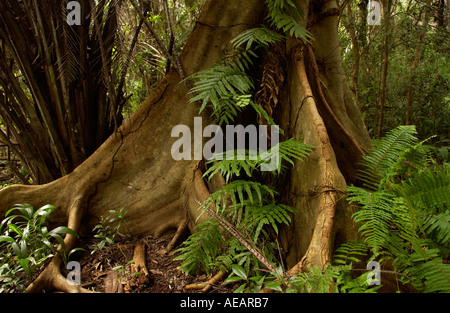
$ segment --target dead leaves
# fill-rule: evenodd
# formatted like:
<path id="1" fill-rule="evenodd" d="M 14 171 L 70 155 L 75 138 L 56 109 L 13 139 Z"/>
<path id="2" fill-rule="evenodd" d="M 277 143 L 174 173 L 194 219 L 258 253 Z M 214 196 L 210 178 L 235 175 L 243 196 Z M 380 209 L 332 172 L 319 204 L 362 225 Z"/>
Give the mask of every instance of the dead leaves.
<path id="1" fill-rule="evenodd" d="M 275 109 L 279 103 L 280 99 L 281 90 L 285 81 L 285 76 L 286 60 L 284 50 L 284 45 L 273 45 L 270 49 L 267 56 L 267 60 L 264 64 L 263 74 L 261 80 L 260 89 L 255 96 L 255 103 L 262 107 L 268 114 L 272 118 Z M 268 123 L 260 116 L 258 120 L 259 124 L 264 125 Z"/>
<path id="2" fill-rule="evenodd" d="M 181 263 L 173 260 L 174 255 L 165 249 L 171 238 L 157 238 L 147 237 L 139 240 L 123 241 L 107 247 L 101 251 L 94 254 L 86 253 L 84 258 L 80 260 L 82 271 L 82 286 L 88 285 L 90 289 L 100 292 L 113 293 L 161 293 L 184 292 L 183 287 L 193 282 L 196 278 L 192 276 L 185 276 L 178 267 Z"/>

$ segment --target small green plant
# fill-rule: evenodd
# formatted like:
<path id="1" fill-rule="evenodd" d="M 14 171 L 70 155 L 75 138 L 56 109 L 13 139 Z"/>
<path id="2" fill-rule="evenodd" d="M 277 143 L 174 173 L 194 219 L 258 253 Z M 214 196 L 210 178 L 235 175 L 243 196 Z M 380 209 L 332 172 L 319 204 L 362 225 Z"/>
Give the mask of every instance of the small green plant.
<path id="1" fill-rule="evenodd" d="M 369 271 L 356 277 L 351 277 L 352 269 L 352 264 L 340 265 L 331 265 L 322 270 L 318 268 L 307 267 L 307 271 L 291 277 L 286 276 L 281 266 L 277 267 L 273 272 L 263 275 L 258 274 L 253 276 L 249 276 L 251 273 L 240 266 L 234 263 L 231 267 L 232 272 L 229 277 L 225 280 L 225 283 L 242 283 L 233 291 L 236 293 L 253 293 L 258 292 L 264 288 L 272 289 L 277 292 L 286 293 L 373 293 L 382 286 L 371 287 L 367 282 L 367 277 Z"/>
<path id="2" fill-rule="evenodd" d="M 276 280 L 276 277 L 283 276 L 283 271 L 281 267 L 277 268 L 273 275 L 262 275 L 260 274 L 252 276 L 249 276 L 251 273 L 238 264 L 231 264 L 231 273 L 225 281 L 225 283 L 233 283 L 238 282 L 243 283 L 233 291 L 236 293 L 255 293 L 259 292 L 262 288 L 268 288 L 272 289 L 276 291 L 282 291 L 281 287 L 282 283 Z M 279 274 L 281 273 L 281 275 L 276 275 Z"/>
<path id="3" fill-rule="evenodd" d="M 52 213 L 57 210 L 57 207 L 50 205 L 46 205 L 36 210 L 29 204 L 18 204 L 5 213 L 5 218 L 0 225 L 0 271 L 0 292 L 9 292 L 17 290 L 23 290 L 26 283 L 31 281 L 33 274 L 47 263 L 48 260 L 55 255 L 60 255 L 66 264 L 72 252 L 80 250 L 80 248 L 76 248 L 67 253 L 63 237 L 61 236 L 69 234 L 79 237 L 75 232 L 67 227 L 61 226 L 49 231 L 47 224 Z"/>
<path id="4" fill-rule="evenodd" d="M 129 210 L 122 207 L 118 210 L 110 210 L 109 212 L 110 214 L 106 216 L 102 216 L 99 222 L 93 229 L 97 233 L 93 237 L 101 240 L 100 241 L 92 245 L 93 249 L 91 253 L 102 250 L 107 244 L 110 245 L 114 244 L 114 240 L 123 224 L 126 228 L 126 220 L 125 216 Z"/>

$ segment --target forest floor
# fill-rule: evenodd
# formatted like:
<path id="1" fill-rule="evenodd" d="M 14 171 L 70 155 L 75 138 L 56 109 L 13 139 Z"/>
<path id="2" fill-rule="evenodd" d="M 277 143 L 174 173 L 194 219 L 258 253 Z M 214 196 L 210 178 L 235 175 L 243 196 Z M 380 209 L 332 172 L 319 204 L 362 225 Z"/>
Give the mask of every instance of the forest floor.
<path id="1" fill-rule="evenodd" d="M 201 292 L 201 290 L 188 290 L 184 288 L 186 285 L 205 282 L 210 278 L 205 275 L 185 275 L 180 268 L 181 262 L 173 259 L 178 255 L 175 251 L 167 252 L 165 248 L 173 236 L 168 236 L 161 238 L 146 237 L 133 239 L 121 238 L 112 245 L 106 246 L 100 251 L 92 252 L 92 244 L 96 239 L 82 240 L 82 247 L 87 251 L 76 252 L 73 259 L 79 262 L 81 267 L 81 285 L 85 288 L 96 292 L 117 293 L 184 293 Z M 143 245 L 145 249 L 145 258 L 148 276 L 141 271 L 136 273 L 133 269 L 133 258 L 136 245 Z M 212 288 L 211 292 L 229 293 L 234 291 L 229 286 L 225 287 L 218 285 Z"/>
<path id="2" fill-rule="evenodd" d="M 79 245 L 86 251 L 75 252 L 70 260 L 79 261 L 81 268 L 81 285 L 85 288 L 95 292 L 118 293 L 184 293 L 201 292 L 201 290 L 183 288 L 190 284 L 207 282 L 210 278 L 203 274 L 197 275 L 185 275 L 179 268 L 182 262 L 173 260 L 177 256 L 176 247 L 168 253 L 165 248 L 171 240 L 173 235 L 161 238 L 146 237 L 130 239 L 126 237 L 116 236 L 114 244 L 105 246 L 102 250 L 93 252 L 92 245 L 98 240 L 91 237 L 81 238 Z M 140 272 L 134 272 L 132 266 L 135 246 L 142 243 L 145 248 L 145 259 L 148 275 Z M 0 190 L 3 184 L 14 184 L 19 183 L 9 169 L 3 165 L 0 169 L 0 177 L 4 176 L 1 182 Z M 217 292 L 228 293 L 233 292 L 234 288 L 217 285 L 212 288 L 210 292 Z"/>

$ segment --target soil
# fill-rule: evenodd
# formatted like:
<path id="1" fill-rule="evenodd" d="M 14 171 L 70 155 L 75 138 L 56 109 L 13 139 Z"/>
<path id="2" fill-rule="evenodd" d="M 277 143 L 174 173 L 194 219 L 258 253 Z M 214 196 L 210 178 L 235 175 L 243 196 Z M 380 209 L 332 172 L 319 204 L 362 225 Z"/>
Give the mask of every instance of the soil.
<path id="1" fill-rule="evenodd" d="M 182 262 L 173 260 L 178 254 L 175 249 L 168 253 L 165 248 L 172 238 L 172 236 L 160 238 L 147 237 L 131 239 L 121 238 L 112 245 L 106 246 L 100 251 L 92 252 L 92 245 L 96 240 L 87 238 L 82 241 L 83 252 L 76 252 L 71 259 L 79 262 L 81 266 L 81 285 L 85 288 L 96 292 L 119 293 L 186 293 L 201 292 L 201 290 L 188 290 L 183 287 L 187 285 L 196 283 L 205 282 L 210 278 L 203 274 L 195 276 L 191 275 L 186 275 L 179 269 Z M 144 243 L 145 249 L 146 265 L 149 273 L 147 276 L 142 272 L 133 273 L 132 267 L 134 248 L 139 243 Z M 215 285 L 210 292 L 234 292 L 230 287 Z"/>

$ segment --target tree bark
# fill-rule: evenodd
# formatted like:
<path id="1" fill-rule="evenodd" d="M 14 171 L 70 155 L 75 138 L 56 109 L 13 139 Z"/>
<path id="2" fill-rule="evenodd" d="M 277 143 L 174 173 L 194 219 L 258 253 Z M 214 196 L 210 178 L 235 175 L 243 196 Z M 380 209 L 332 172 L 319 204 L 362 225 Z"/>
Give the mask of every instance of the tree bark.
<path id="1" fill-rule="evenodd" d="M 338 6 L 336 1 L 299 1 L 305 12 L 311 12 L 302 22 L 316 38 L 311 45 L 290 37 L 287 42 L 288 79 L 285 83 L 280 104 L 281 128 L 293 136 L 303 135 L 306 143 L 316 147 L 305 163 L 298 162 L 286 177 L 287 185 L 283 192 L 283 198 L 298 209 L 291 226 L 283 228 L 281 240 L 287 254 L 286 259 L 291 274 L 304 270 L 307 265 L 325 267 L 331 260 L 332 251 L 336 241 L 344 241 L 357 235 L 350 217 L 351 212 L 343 196 L 348 183 L 357 183 L 355 165 L 370 146 L 370 139 L 348 85 L 340 57 L 337 33 Z M 177 140 L 170 135 L 174 125 L 185 124 L 192 130 L 199 106 L 189 103 L 188 89 L 180 81 L 179 75 L 173 69 L 134 114 L 88 159 L 70 174 L 49 184 L 38 186 L 11 186 L 0 191 L 0 211 L 6 210 L 16 203 L 31 203 L 36 206 L 52 203 L 61 208 L 54 220 L 62 224 L 66 220 L 74 231 L 88 231 L 111 209 L 126 207 L 128 211 L 127 227 L 134 236 L 152 235 L 158 236 L 179 231 L 186 225 L 192 231 L 197 220 L 199 204 L 224 183 L 218 176 L 207 187 L 201 176 L 201 161 L 175 161 L 171 156 L 171 146 Z M 238 0 L 206 1 L 201 15 L 180 57 L 184 71 L 188 76 L 200 70 L 214 65 L 229 47 L 230 40 L 244 30 L 262 24 L 265 17 L 264 0 L 249 0 L 244 3 Z M 51 284 L 51 280 L 44 272 L 30 290 Z M 66 236 L 67 250 L 76 243 L 72 236 Z M 203 114 L 203 124 L 205 127 L 210 115 Z"/>

